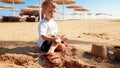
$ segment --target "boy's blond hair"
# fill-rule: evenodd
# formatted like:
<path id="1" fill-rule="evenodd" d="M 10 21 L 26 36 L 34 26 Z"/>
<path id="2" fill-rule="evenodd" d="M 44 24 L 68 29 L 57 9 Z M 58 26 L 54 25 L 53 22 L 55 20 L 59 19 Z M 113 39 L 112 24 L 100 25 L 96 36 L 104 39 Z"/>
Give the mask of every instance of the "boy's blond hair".
<path id="1" fill-rule="evenodd" d="M 55 2 L 51 1 L 48 0 L 47 2 L 47 0 L 43 2 L 42 5 L 42 10 L 44 10 L 49 7 L 52 7 L 53 9 L 57 9 L 57 4 Z"/>

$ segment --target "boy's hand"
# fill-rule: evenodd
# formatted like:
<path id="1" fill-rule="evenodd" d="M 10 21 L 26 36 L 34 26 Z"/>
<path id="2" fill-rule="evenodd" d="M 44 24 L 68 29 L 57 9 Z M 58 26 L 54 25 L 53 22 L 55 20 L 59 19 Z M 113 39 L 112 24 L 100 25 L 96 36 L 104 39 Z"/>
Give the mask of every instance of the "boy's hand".
<path id="1" fill-rule="evenodd" d="M 56 40 L 55 41 L 55 42 L 60 43 L 61 41 L 61 40 L 58 36 Z"/>
<path id="2" fill-rule="evenodd" d="M 68 39 L 69 38 L 64 37 L 63 40 L 64 41 L 66 42 Z"/>
<path id="3" fill-rule="evenodd" d="M 61 37 L 62 41 L 66 41 L 65 42 L 69 39 L 64 36 L 66 35 L 62 35 Z"/>
<path id="4" fill-rule="evenodd" d="M 61 41 L 62 40 L 58 37 L 54 37 L 53 39 L 52 37 L 52 41 L 56 44 L 60 43 Z"/>

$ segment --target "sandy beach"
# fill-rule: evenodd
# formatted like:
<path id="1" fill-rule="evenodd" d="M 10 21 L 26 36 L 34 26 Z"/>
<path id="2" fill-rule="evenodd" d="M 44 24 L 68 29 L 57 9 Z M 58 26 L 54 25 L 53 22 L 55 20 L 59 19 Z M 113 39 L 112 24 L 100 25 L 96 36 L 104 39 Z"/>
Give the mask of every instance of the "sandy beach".
<path id="1" fill-rule="evenodd" d="M 97 68 L 119 68 L 120 66 L 120 61 L 111 60 L 105 59 L 107 60 L 97 61 L 100 59 L 95 57 L 90 54 L 92 44 L 96 44 L 98 43 L 104 45 L 102 46 L 112 47 L 118 45 L 116 46 L 120 46 L 120 20 L 109 20 L 105 19 L 97 20 L 91 20 L 85 19 L 87 20 L 72 20 L 60 21 L 56 21 L 58 25 L 59 29 L 59 34 L 63 34 L 69 39 L 68 41 L 68 45 L 70 45 L 65 53 L 64 58 L 65 58 L 65 62 L 62 67 L 65 68 L 78 68 L 82 67 L 83 68 L 88 68 L 84 66 L 86 65 L 90 68 L 90 66 L 94 66 Z M 50 68 L 49 64 L 45 63 L 40 57 L 40 54 L 42 54 L 42 52 L 40 52 L 38 45 L 37 46 L 38 34 L 37 28 L 38 26 L 38 22 L 14 22 L 16 23 L 10 22 L 0 22 L 0 68 Z"/>

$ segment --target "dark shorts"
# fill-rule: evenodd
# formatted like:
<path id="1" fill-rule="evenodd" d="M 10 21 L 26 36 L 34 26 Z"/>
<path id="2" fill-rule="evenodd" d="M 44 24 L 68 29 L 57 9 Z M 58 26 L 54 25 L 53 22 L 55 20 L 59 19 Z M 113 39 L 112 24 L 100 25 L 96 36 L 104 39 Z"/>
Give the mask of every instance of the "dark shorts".
<path id="1" fill-rule="evenodd" d="M 51 41 L 44 41 L 41 46 L 40 50 L 44 52 L 48 52 L 49 49 L 52 43 Z"/>

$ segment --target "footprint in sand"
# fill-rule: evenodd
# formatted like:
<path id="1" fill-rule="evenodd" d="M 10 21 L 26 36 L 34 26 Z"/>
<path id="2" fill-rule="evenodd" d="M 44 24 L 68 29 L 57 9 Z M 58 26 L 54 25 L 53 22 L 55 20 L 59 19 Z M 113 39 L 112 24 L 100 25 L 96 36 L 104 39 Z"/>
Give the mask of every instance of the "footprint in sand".
<path id="1" fill-rule="evenodd" d="M 111 38 L 108 37 L 108 34 L 104 33 L 83 33 L 83 35 L 92 36 L 90 37 L 95 37 L 107 40 Z"/>

